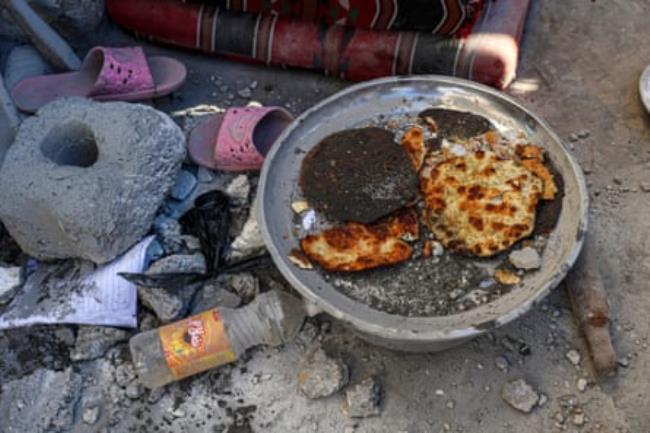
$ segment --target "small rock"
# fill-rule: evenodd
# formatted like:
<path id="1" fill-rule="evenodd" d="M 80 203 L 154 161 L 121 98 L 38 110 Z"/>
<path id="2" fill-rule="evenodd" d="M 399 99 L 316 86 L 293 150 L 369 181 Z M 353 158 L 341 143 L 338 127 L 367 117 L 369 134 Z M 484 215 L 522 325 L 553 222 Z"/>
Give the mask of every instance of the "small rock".
<path id="1" fill-rule="evenodd" d="M 185 307 L 183 300 L 178 296 L 163 288 L 152 288 L 139 286 L 138 289 L 138 296 L 142 304 L 152 310 L 161 321 L 165 323 L 173 321 L 180 317 Z"/>
<path id="2" fill-rule="evenodd" d="M 226 286 L 221 279 L 207 281 L 196 295 L 191 308 L 191 314 L 197 314 L 203 311 L 217 307 L 236 308 L 241 305 L 241 298 L 236 294 L 226 289 Z"/>
<path id="3" fill-rule="evenodd" d="M 0 305 L 6 304 L 11 301 L 21 284 L 21 267 L 0 267 Z"/>
<path id="4" fill-rule="evenodd" d="M 176 181 L 171 190 L 170 195 L 174 198 L 181 201 L 187 199 L 197 186 L 198 180 L 193 174 L 186 170 L 181 170 Z"/>
<path id="5" fill-rule="evenodd" d="M 547 394 L 540 393 L 538 404 L 539 407 L 544 407 L 548 400 Z"/>
<path id="6" fill-rule="evenodd" d="M 303 367 L 298 374 L 298 381 L 301 392 L 307 397 L 311 399 L 323 398 L 331 395 L 343 388 L 348 383 L 349 377 L 348 368 L 340 358 L 333 358 L 328 356 L 321 347 L 306 356 Z"/>
<path id="7" fill-rule="evenodd" d="M 501 393 L 502 398 L 512 407 L 524 413 L 530 413 L 535 405 L 538 403 L 540 397 L 536 391 L 523 378 L 506 383 L 503 387 Z"/>
<path id="8" fill-rule="evenodd" d="M 231 274 L 224 276 L 222 280 L 225 287 L 226 287 L 231 291 L 237 294 L 240 298 L 246 302 L 254 298 L 259 292 L 260 287 L 258 279 L 253 274 L 245 272 L 246 273 Z"/>
<path id="9" fill-rule="evenodd" d="M 196 237 L 189 235 L 183 235 L 181 237 L 183 241 L 185 252 L 190 253 L 194 253 L 201 252 L 201 249 L 200 240 Z"/>
<path id="10" fill-rule="evenodd" d="M 216 175 L 213 171 L 207 168 L 203 167 L 199 167 L 197 173 L 197 178 L 200 183 L 207 183 L 211 182 L 215 179 Z"/>
<path id="11" fill-rule="evenodd" d="M 530 270 L 539 269 L 541 266 L 541 259 L 539 253 L 534 248 L 530 247 L 526 247 L 519 250 L 513 251 L 509 256 L 509 260 L 512 265 L 518 269 L 526 270 Z"/>
<path id="12" fill-rule="evenodd" d="M 134 400 L 139 398 L 143 393 L 143 390 L 139 383 L 132 383 L 127 386 L 127 387 L 125 392 L 127 397 Z"/>
<path id="13" fill-rule="evenodd" d="M 590 136 L 590 131 L 586 130 L 582 130 L 577 133 L 578 138 L 583 139 L 584 139 Z"/>
<path id="14" fill-rule="evenodd" d="M 153 263 L 146 272 L 147 275 L 174 273 L 194 273 L 205 274 L 207 270 L 205 259 L 202 253 L 198 252 L 191 254 L 177 254 L 168 256 Z"/>
<path id="15" fill-rule="evenodd" d="M 615 178 L 614 176 L 613 181 L 616 185 L 620 185 L 619 186 L 623 184 L 623 182 L 620 178 L 616 177 Z"/>
<path id="16" fill-rule="evenodd" d="M 147 248 L 146 255 L 146 263 L 150 263 L 160 259 L 164 256 L 165 252 L 161 244 L 157 239 L 153 239 Z"/>
<path id="17" fill-rule="evenodd" d="M 173 410 L 171 410 L 170 413 L 174 418 L 181 419 L 186 417 L 186 412 L 179 408 Z"/>
<path id="18" fill-rule="evenodd" d="M 353 386 L 346 391 L 347 413 L 350 418 L 364 418 L 381 415 L 381 407 L 382 389 L 380 384 L 375 378 L 371 377 L 364 380 L 360 383 Z"/>
<path id="19" fill-rule="evenodd" d="M 162 397 L 164 395 L 166 388 L 162 387 L 160 387 L 153 390 L 151 390 L 147 399 L 148 403 L 153 404 L 157 403 Z"/>
<path id="20" fill-rule="evenodd" d="M 642 183 L 640 186 L 640 189 L 644 192 L 650 192 L 650 184 L 646 183 Z"/>
<path id="21" fill-rule="evenodd" d="M 90 425 L 94 425 L 97 421 L 99 417 L 99 408 L 95 406 L 91 407 L 89 407 L 85 408 L 82 414 L 82 418 L 83 422 Z"/>
<path id="22" fill-rule="evenodd" d="M 572 142 L 577 142 L 579 139 L 578 135 L 576 133 L 572 133 L 569 137 L 569 140 Z"/>
<path id="23" fill-rule="evenodd" d="M 573 415 L 572 420 L 573 424 L 577 426 L 581 426 L 585 424 L 585 414 L 581 412 Z"/>
<path id="24" fill-rule="evenodd" d="M 575 366 L 579 365 L 581 360 L 581 356 L 579 352 L 577 350 L 573 349 L 568 351 L 565 355 L 568 360 Z"/>
<path id="25" fill-rule="evenodd" d="M 237 93 L 240 97 L 245 99 L 249 99 L 252 97 L 252 93 L 250 88 L 242 88 L 244 89 L 240 89 Z"/>
<path id="26" fill-rule="evenodd" d="M 256 81 L 254 81 L 250 83 L 249 88 L 254 90 L 255 89 L 258 87 L 258 82 Z"/>
<path id="27" fill-rule="evenodd" d="M 164 250 L 166 254 L 174 254 L 180 252 L 183 246 L 183 242 L 181 236 L 181 231 L 182 229 L 180 223 L 175 219 L 164 216 L 161 215 L 154 220 L 153 227 L 154 231 L 157 235 L 157 238 Z"/>
<path id="28" fill-rule="evenodd" d="M 69 347 L 75 345 L 75 336 L 73 330 L 66 326 L 61 326 L 54 331 L 54 334 L 57 339 L 65 345 Z"/>
<path id="29" fill-rule="evenodd" d="M 92 326 L 80 326 L 77 336 L 74 348 L 70 350 L 70 359 L 74 361 L 83 361 L 95 359 L 103 356 L 111 347 L 120 342 L 126 340 L 129 336 L 128 332 L 121 329 L 108 327 Z"/>
<path id="30" fill-rule="evenodd" d="M 455 407 L 455 401 L 453 400 L 449 400 L 448 402 L 447 400 L 446 407 L 450 409 L 454 409 Z"/>
<path id="31" fill-rule="evenodd" d="M 248 218 L 244 224 L 241 232 L 234 240 L 231 244 L 228 254 L 228 260 L 242 259 L 258 253 L 265 248 L 265 244 L 259 224 L 258 219 L 258 203 L 256 199 L 250 209 Z"/>
<path id="32" fill-rule="evenodd" d="M 626 356 L 627 357 L 622 357 L 622 358 L 618 360 L 618 365 L 622 367 L 622 368 L 626 368 L 629 367 L 630 361 L 628 357 Z"/>
<path id="33" fill-rule="evenodd" d="M 225 192 L 230 198 L 233 206 L 240 206 L 247 203 L 251 187 L 247 176 L 242 174 L 235 177 L 227 187 Z"/>
<path id="34" fill-rule="evenodd" d="M 501 371 L 507 371 L 509 364 L 508 359 L 504 356 L 499 356 L 495 358 L 495 364 L 497 368 Z"/>
<path id="35" fill-rule="evenodd" d="M 579 378 L 576 384 L 577 389 L 581 392 L 583 392 L 586 390 L 588 383 L 588 381 L 584 378 Z"/>

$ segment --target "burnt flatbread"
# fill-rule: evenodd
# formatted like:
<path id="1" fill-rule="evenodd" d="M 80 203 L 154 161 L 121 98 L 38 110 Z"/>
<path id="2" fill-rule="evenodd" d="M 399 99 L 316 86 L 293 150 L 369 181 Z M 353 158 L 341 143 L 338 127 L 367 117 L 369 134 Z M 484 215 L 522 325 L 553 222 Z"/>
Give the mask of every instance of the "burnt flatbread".
<path id="1" fill-rule="evenodd" d="M 468 139 L 485 133 L 494 129 L 492 124 L 488 119 L 472 113 L 454 110 L 439 108 L 430 108 L 419 113 L 419 117 L 426 123 L 434 127 L 439 137 L 450 139 Z"/>
<path id="2" fill-rule="evenodd" d="M 325 138 L 307 154 L 302 164 L 299 182 L 304 195 L 311 206 L 331 219 L 339 221 L 355 221 L 363 223 L 370 223 L 401 208 L 417 199 L 418 193 L 418 178 L 408 153 L 395 140 L 392 132 L 376 127 L 339 131 Z"/>

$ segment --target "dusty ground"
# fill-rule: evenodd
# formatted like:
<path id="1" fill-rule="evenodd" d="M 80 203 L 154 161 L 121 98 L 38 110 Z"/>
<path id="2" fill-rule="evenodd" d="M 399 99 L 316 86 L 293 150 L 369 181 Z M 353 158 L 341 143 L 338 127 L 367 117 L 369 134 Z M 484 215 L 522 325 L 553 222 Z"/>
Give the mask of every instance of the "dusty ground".
<path id="1" fill-rule="evenodd" d="M 40 392 L 21 380 L 43 367 L 60 371 L 72 365 L 71 377 L 62 379 L 69 387 L 82 389 L 66 400 L 57 386 L 50 386 L 48 398 L 62 403 L 55 412 L 72 422 L 74 426 L 42 431 L 157 432 L 424 432 L 553 432 L 557 431 L 620 432 L 650 432 L 650 417 L 645 396 L 650 390 L 648 346 L 650 298 L 644 292 L 650 276 L 649 197 L 640 184 L 650 184 L 650 117 L 643 111 L 637 92 L 638 75 L 650 60 L 649 1 L 631 0 L 557 2 L 537 0 L 529 18 L 519 79 L 509 92 L 546 119 L 562 138 L 586 129 L 589 137 L 570 143 L 577 158 L 588 172 L 592 203 L 589 247 L 596 252 L 607 284 L 614 319 L 613 336 L 624 365 L 617 377 L 598 385 L 590 383 L 583 393 L 575 386 L 579 378 L 591 378 L 585 345 L 576 330 L 563 287 L 555 291 L 540 309 L 490 335 L 444 353 L 424 355 L 401 354 L 369 346 L 324 317 L 311 321 L 296 342 L 281 349 L 252 350 L 248 360 L 169 386 L 161 393 L 124 396 L 132 377 L 124 344 L 115 346 L 104 359 L 71 364 L 68 355 L 69 336 L 66 331 L 25 330 L 0 333 L 0 382 L 10 390 L 20 389 L 24 400 L 34 399 Z M 189 80 L 176 98 L 159 101 L 157 107 L 169 112 L 202 104 L 228 105 L 246 103 L 236 92 L 257 80 L 252 98 L 266 104 L 283 104 L 296 114 L 347 84 L 306 72 L 273 70 L 169 51 L 189 64 Z M 296 373 L 301 357 L 314 338 L 349 362 L 353 382 L 375 374 L 383 385 L 385 395 L 382 416 L 354 421 L 343 412 L 343 393 L 318 401 L 308 400 L 297 391 Z M 499 396 L 504 382 L 523 377 L 548 399 L 545 404 L 527 415 L 514 411 Z M 526 356 L 508 350 L 501 341 L 507 336 L 526 342 L 533 352 Z M 81 419 L 88 407 L 98 407 L 98 418 L 89 424 Z M 564 356 L 572 348 L 582 353 L 582 360 L 576 367 Z M 3 422 L 0 431 L 41 431 Z M 124 36 L 109 26 L 104 40 L 123 40 Z M 509 366 L 504 370 L 496 366 L 499 355 L 508 358 Z M 586 416 L 583 426 L 580 421 L 580 408 Z"/>

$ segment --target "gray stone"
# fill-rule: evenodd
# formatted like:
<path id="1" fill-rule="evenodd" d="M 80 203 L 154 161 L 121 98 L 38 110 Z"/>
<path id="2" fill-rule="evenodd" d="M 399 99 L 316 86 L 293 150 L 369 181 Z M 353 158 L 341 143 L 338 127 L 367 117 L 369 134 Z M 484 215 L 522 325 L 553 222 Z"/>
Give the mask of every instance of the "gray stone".
<path id="1" fill-rule="evenodd" d="M 226 289 L 224 284 L 219 280 L 211 280 L 206 283 L 198 292 L 194 299 L 191 311 L 191 314 L 197 314 L 203 311 L 218 307 L 235 308 L 239 307 L 241 304 L 241 298 L 236 294 Z"/>
<path id="2" fill-rule="evenodd" d="M 348 368 L 340 358 L 333 358 L 328 356 L 321 347 L 308 354 L 304 361 L 303 367 L 298 374 L 298 381 L 301 392 L 307 397 L 311 399 L 323 398 L 332 395 L 347 385 L 349 378 Z"/>
<path id="3" fill-rule="evenodd" d="M 180 252 L 183 247 L 183 242 L 181 233 L 182 229 L 180 223 L 175 219 L 161 214 L 160 216 L 156 217 L 153 223 L 153 228 L 162 247 L 165 254 L 174 254 Z"/>
<path id="4" fill-rule="evenodd" d="M 347 406 L 346 411 L 351 418 L 364 418 L 381 415 L 381 395 L 382 393 L 381 386 L 377 380 L 371 377 L 364 380 L 360 383 L 353 386 L 346 390 L 346 400 Z M 451 407 L 448 401 L 447 407 Z M 456 405 L 453 403 L 451 409 Z"/>
<path id="5" fill-rule="evenodd" d="M 188 253 L 192 253 L 201 252 L 201 249 L 200 240 L 196 237 L 189 235 L 183 235 L 182 238 L 184 245 L 184 250 Z"/>
<path id="6" fill-rule="evenodd" d="M 54 331 L 54 335 L 60 342 L 69 347 L 75 345 L 75 336 L 73 330 L 66 326 L 61 326 Z"/>
<path id="7" fill-rule="evenodd" d="M 509 364 L 508 359 L 504 356 L 498 356 L 495 360 L 495 365 L 500 371 L 504 371 L 504 372 L 508 370 Z"/>
<path id="8" fill-rule="evenodd" d="M 140 384 L 136 382 L 135 382 L 128 385 L 125 392 L 127 397 L 133 400 L 137 399 L 143 394 L 143 390 Z"/>
<path id="9" fill-rule="evenodd" d="M 153 263 L 146 272 L 148 274 L 177 273 L 196 273 L 205 274 L 207 270 L 206 263 L 203 253 L 198 252 L 190 254 L 176 254 L 165 257 Z"/>
<path id="10" fill-rule="evenodd" d="M 578 391 L 583 392 L 587 389 L 588 383 L 587 379 L 583 378 L 579 378 L 576 384 Z"/>
<path id="11" fill-rule="evenodd" d="M 165 289 L 160 288 L 138 287 L 138 296 L 142 304 L 152 310 L 161 321 L 167 323 L 175 320 L 180 317 L 185 308 L 185 305 L 182 299 L 178 296 Z"/>
<path id="12" fill-rule="evenodd" d="M 247 301 L 253 299 L 259 292 L 260 287 L 258 279 L 250 273 L 239 273 L 237 274 L 229 274 L 222 277 L 220 281 L 231 291 L 237 294 L 242 300 Z"/>
<path id="13" fill-rule="evenodd" d="M 99 263 L 104 263 L 116 257 L 142 238 L 149 230 L 156 212 L 173 184 L 175 176 L 185 155 L 184 136 L 179 127 L 166 115 L 144 105 L 117 102 L 99 103 L 80 98 L 63 98 L 48 104 L 22 123 L 13 146 L 9 150 L 0 173 L 0 217 L 12 236 L 26 253 L 40 259 L 80 257 Z"/>
<path id="14" fill-rule="evenodd" d="M 570 349 L 565 355 L 568 360 L 575 366 L 579 365 L 581 360 L 581 356 L 579 352 L 574 349 Z"/>
<path id="15" fill-rule="evenodd" d="M 18 288 L 21 286 L 21 267 L 0 267 L 0 305 L 10 302 Z"/>
<path id="16" fill-rule="evenodd" d="M 190 285 L 176 292 L 164 288 L 148 287 L 138 287 L 138 292 L 139 298 L 143 305 L 151 309 L 162 322 L 169 322 L 178 319 L 184 312 L 198 287 L 195 285 Z M 197 273 L 204 274 L 206 271 L 206 264 L 204 256 L 199 252 L 189 254 L 179 254 L 168 256 L 158 261 L 154 262 L 146 272 L 149 275 L 155 274 L 176 273 Z"/>
<path id="17" fill-rule="evenodd" d="M 234 206 L 240 206 L 247 203 L 250 190 L 250 183 L 246 175 L 239 175 L 235 177 L 227 187 L 225 192 L 230 198 Z"/>
<path id="18" fill-rule="evenodd" d="M 190 195 L 196 187 L 198 182 L 196 177 L 193 174 L 186 170 L 181 170 L 176 181 L 171 190 L 171 196 L 176 199 L 181 201 L 189 197 Z"/>
<path id="19" fill-rule="evenodd" d="M 112 347 L 119 342 L 124 341 L 129 337 L 129 333 L 121 329 L 97 326 L 80 326 L 77 336 L 74 348 L 70 351 L 70 358 L 74 361 L 83 361 L 95 359 L 101 357 Z"/>
<path id="20" fill-rule="evenodd" d="M 0 393 L 0 411 L 2 422 L 3 433 L 46 433 L 64 431 L 69 431 L 74 421 L 75 402 L 80 398 L 82 382 L 81 376 L 73 372 L 72 367 L 62 371 L 56 372 L 51 370 L 39 369 L 28 375 L 16 380 L 4 383 Z"/>
<path id="21" fill-rule="evenodd" d="M 527 270 L 533 270 L 541 268 L 541 258 L 538 252 L 534 248 L 530 247 L 525 247 L 521 249 L 513 251 L 509 256 L 509 260 L 512 265 L 518 269 Z"/>
<path id="22" fill-rule="evenodd" d="M 29 0 L 28 3 L 36 9 L 41 17 L 68 40 L 72 40 L 80 38 L 85 38 L 97 28 L 104 16 L 105 0 Z M 15 23 L 12 17 L 4 7 L 0 6 L 0 36 L 20 41 L 26 41 L 27 37 Z"/>
<path id="23" fill-rule="evenodd" d="M 91 407 L 85 408 L 82 414 L 82 419 L 86 424 L 93 425 L 96 423 L 99 417 L 99 408 L 95 406 Z"/>
<path id="24" fill-rule="evenodd" d="M 504 401 L 517 410 L 526 413 L 530 413 L 540 399 L 539 395 L 523 378 L 506 383 L 502 388 L 501 395 Z"/>

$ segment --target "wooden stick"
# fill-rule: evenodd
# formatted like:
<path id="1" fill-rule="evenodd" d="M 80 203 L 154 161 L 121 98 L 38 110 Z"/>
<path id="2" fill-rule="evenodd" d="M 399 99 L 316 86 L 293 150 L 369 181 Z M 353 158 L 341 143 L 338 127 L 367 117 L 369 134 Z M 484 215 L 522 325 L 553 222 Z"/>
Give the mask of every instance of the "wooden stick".
<path id="1" fill-rule="evenodd" d="M 617 365 L 617 357 L 612 342 L 609 330 L 609 306 L 600 271 L 586 244 L 567 283 L 568 291 L 575 317 L 587 341 L 595 370 L 601 376 L 609 375 L 615 372 Z"/>
<path id="2" fill-rule="evenodd" d="M 34 45 L 53 66 L 59 69 L 72 70 L 78 70 L 81 65 L 81 61 L 63 38 L 62 38 L 27 4 L 25 0 L 2 0 L 4 5 L 10 13 L 16 23 L 27 35 Z"/>

